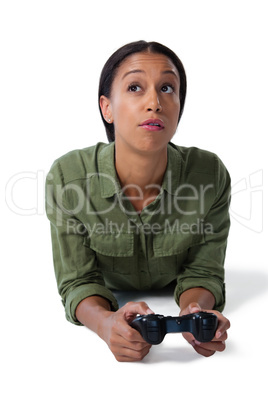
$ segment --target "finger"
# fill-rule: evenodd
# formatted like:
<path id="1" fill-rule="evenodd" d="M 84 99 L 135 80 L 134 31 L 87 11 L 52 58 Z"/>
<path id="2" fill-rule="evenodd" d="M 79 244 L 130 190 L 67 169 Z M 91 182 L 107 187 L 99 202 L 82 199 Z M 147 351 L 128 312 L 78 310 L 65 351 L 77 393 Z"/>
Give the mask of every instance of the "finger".
<path id="1" fill-rule="evenodd" d="M 195 340 L 194 343 L 193 347 L 198 351 L 198 350 L 200 351 L 204 350 L 212 352 L 217 352 L 215 351 L 221 352 L 225 350 L 226 346 L 224 341 L 222 342 L 214 342 L 202 343 L 198 341 Z"/>
<path id="2" fill-rule="evenodd" d="M 192 344 L 195 340 L 194 336 L 190 333 L 188 332 L 183 332 L 182 335 L 186 340 L 188 343 L 192 345 Z"/>
<path id="3" fill-rule="evenodd" d="M 109 346 L 112 352 L 118 360 L 123 361 L 136 361 L 141 360 L 144 356 L 148 354 L 150 349 L 152 346 L 141 339 L 141 342 L 131 342 L 127 340 L 118 334 L 114 334 L 112 338 Z M 120 357 L 120 359 L 117 358 Z"/>
<path id="4" fill-rule="evenodd" d="M 149 353 L 150 349 L 150 347 L 146 347 L 138 351 L 133 350 L 128 348 L 122 348 L 122 347 L 117 350 L 114 350 L 113 352 L 117 360 L 121 362 L 131 362 L 140 361 Z"/>
<path id="5" fill-rule="evenodd" d="M 138 331 L 130 326 L 126 320 L 122 317 L 121 317 L 117 320 L 115 328 L 114 329 L 115 334 L 122 339 L 118 342 L 121 343 L 123 338 L 129 344 L 125 346 L 129 346 L 130 343 L 137 342 L 144 345 L 148 345 L 148 343 L 146 342 Z"/>
<path id="6" fill-rule="evenodd" d="M 204 348 L 202 347 L 203 346 L 193 345 L 193 347 L 197 353 L 205 357 L 209 357 L 213 355 L 218 351 L 223 351 L 221 350 L 213 350 Z M 223 349 L 224 351 L 224 348 Z"/>
<path id="7" fill-rule="evenodd" d="M 144 345 L 144 344 L 148 345 L 148 344 L 143 338 L 139 331 L 129 326 L 129 328 L 125 328 L 123 332 L 121 333 L 122 337 L 124 337 L 125 340 L 131 343 L 139 343 Z"/>
<path id="8" fill-rule="evenodd" d="M 212 341 L 226 341 L 228 338 L 228 333 L 226 332 L 224 332 L 220 337 L 218 333 L 218 337 L 215 336 Z M 217 333 L 216 334 L 217 336 Z"/>
<path id="9" fill-rule="evenodd" d="M 193 345 L 193 347 L 197 353 L 205 357 L 209 357 L 213 355 L 214 353 L 215 355 L 215 351 L 208 350 L 197 345 Z"/>
<path id="10" fill-rule="evenodd" d="M 218 327 L 215 335 L 215 339 L 219 340 L 223 338 L 222 337 L 226 336 L 226 332 L 230 327 L 230 321 L 228 319 L 221 315 L 221 318 L 220 316 Z"/>
<path id="11" fill-rule="evenodd" d="M 119 335 L 118 334 L 114 336 L 111 343 L 115 346 L 119 348 L 124 348 L 129 349 L 135 351 L 140 351 L 144 349 L 145 348 L 149 348 L 149 350 L 152 346 L 152 345 L 143 340 L 143 339 L 138 332 L 138 334 L 139 336 L 137 341 L 131 341 Z"/>

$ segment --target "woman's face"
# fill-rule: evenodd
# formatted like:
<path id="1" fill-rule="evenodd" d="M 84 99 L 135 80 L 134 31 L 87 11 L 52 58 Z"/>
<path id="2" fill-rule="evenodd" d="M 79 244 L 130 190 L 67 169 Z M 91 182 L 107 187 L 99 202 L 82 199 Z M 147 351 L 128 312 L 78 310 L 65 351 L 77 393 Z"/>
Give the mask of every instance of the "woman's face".
<path id="1" fill-rule="evenodd" d="M 137 53 L 130 56 L 124 61 L 118 69 L 112 85 L 111 95 L 109 99 L 102 96 L 100 102 L 104 117 L 109 118 L 114 123 L 115 133 L 115 143 L 118 145 L 123 145 L 139 151 L 156 151 L 166 148 L 167 144 L 173 136 L 177 127 L 180 109 L 179 91 L 180 87 L 180 80 L 178 71 L 170 59 L 164 55 L 151 53 Z"/>

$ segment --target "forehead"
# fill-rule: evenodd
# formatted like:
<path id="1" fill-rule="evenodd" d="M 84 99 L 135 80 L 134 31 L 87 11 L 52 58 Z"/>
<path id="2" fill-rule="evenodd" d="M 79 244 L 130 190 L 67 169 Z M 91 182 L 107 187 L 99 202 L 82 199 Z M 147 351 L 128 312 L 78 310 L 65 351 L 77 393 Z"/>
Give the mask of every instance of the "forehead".
<path id="1" fill-rule="evenodd" d="M 126 74 L 132 71 L 141 71 L 147 74 L 159 74 L 166 73 L 171 70 L 177 77 L 179 80 L 179 75 L 178 71 L 176 67 L 171 60 L 166 56 L 162 54 L 158 54 L 146 52 L 141 53 L 136 53 L 126 58 L 119 67 L 115 78 L 124 78 Z"/>

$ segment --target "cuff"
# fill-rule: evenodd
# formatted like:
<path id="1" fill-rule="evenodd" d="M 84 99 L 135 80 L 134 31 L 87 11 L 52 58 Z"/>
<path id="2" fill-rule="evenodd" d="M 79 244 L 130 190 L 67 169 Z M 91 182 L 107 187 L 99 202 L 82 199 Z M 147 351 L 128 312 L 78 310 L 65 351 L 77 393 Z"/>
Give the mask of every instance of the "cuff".
<path id="1" fill-rule="evenodd" d="M 193 279 L 186 279 L 179 281 L 175 289 L 174 294 L 175 301 L 179 306 L 179 299 L 181 294 L 185 291 L 189 289 L 197 287 L 201 287 L 206 289 L 210 291 L 215 297 L 215 301 L 214 310 L 222 312 L 224 308 L 225 304 L 225 283 L 220 283 L 216 280 L 216 281 L 199 278 L 195 284 Z"/>
<path id="2" fill-rule="evenodd" d="M 88 297 L 96 295 L 102 297 L 106 299 L 110 302 L 112 311 L 116 311 L 119 307 L 116 299 L 110 290 L 103 286 L 98 284 L 85 284 L 74 289 L 70 291 L 66 299 L 65 307 L 66 319 L 72 323 L 76 325 L 83 325 L 77 320 L 75 312 L 78 305 L 81 301 Z"/>

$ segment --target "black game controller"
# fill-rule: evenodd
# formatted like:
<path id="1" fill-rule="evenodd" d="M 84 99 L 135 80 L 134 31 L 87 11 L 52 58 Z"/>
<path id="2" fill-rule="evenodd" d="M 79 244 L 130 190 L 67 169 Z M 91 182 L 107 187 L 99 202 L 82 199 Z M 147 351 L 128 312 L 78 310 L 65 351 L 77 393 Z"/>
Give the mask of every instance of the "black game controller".
<path id="1" fill-rule="evenodd" d="M 156 345 L 161 343 L 167 333 L 173 333 L 188 332 L 192 333 L 196 340 L 200 342 L 209 342 L 214 338 L 218 322 L 217 316 L 213 313 L 201 312 L 182 316 L 174 317 L 155 314 L 143 315 L 137 316 L 130 324 L 133 328 L 139 331 L 145 341 L 153 345 Z"/>

